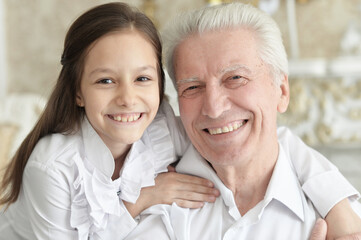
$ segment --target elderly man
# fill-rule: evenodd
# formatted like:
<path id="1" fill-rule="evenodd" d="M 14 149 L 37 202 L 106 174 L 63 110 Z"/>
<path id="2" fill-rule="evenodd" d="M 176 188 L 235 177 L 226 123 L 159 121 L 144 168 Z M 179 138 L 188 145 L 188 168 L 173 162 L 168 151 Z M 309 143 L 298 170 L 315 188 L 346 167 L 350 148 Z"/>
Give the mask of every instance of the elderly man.
<path id="1" fill-rule="evenodd" d="M 168 71 L 177 87 L 181 120 L 192 143 L 177 166 L 177 171 L 210 179 L 221 192 L 221 196 L 213 204 L 206 204 L 200 209 L 190 209 L 180 208 L 175 203 L 171 206 L 161 205 L 150 208 L 141 215 L 139 227 L 131 234 L 130 239 L 143 238 L 150 234 L 160 239 L 308 239 L 318 216 L 327 216 L 329 207 L 323 209 L 322 202 L 311 202 L 310 198 L 315 195 L 315 190 L 301 185 L 286 150 L 285 146 L 292 148 L 291 144 L 279 144 L 277 132 L 277 114 L 286 111 L 289 101 L 288 68 L 286 55 L 279 30 L 275 22 L 269 17 L 251 6 L 238 3 L 207 8 L 182 15 L 171 25 L 166 33 L 166 62 Z M 349 204 L 360 213 L 360 204 L 352 198 Z"/>

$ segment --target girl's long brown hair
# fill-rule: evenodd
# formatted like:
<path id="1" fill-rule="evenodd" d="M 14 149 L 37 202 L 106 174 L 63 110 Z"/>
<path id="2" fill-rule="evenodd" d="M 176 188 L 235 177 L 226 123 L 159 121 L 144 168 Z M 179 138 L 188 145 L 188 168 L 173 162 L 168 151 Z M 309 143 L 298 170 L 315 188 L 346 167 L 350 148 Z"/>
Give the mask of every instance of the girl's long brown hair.
<path id="1" fill-rule="evenodd" d="M 0 187 L 0 205 L 5 204 L 7 207 L 18 199 L 22 183 L 23 173 L 27 162 L 37 142 L 44 136 L 55 133 L 71 134 L 79 128 L 81 120 L 84 115 L 84 110 L 76 105 L 76 95 L 80 88 L 80 82 L 84 65 L 84 60 L 90 45 L 103 36 L 111 32 L 127 29 L 135 29 L 144 35 L 153 46 L 157 57 L 158 65 L 159 87 L 160 102 L 162 101 L 164 93 L 164 73 L 162 67 L 162 50 L 161 43 L 158 32 L 150 19 L 136 9 L 129 6 L 123 3 L 116 2 L 101 5 L 93 8 L 81 15 L 71 26 L 67 33 L 64 44 L 64 50 L 61 59 L 62 68 L 55 87 L 43 112 L 35 126 L 22 143 L 11 160 L 4 173 Z"/>

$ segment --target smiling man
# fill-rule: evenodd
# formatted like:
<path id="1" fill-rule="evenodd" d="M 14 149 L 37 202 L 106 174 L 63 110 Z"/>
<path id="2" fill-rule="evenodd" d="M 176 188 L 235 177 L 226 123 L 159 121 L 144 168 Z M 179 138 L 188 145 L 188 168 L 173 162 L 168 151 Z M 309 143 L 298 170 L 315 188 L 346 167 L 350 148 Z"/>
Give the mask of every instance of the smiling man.
<path id="1" fill-rule="evenodd" d="M 341 183 L 336 175 L 328 174 L 312 178 L 315 172 L 309 171 L 310 182 L 304 183 L 292 158 L 298 158 L 305 168 L 311 167 L 305 163 L 318 153 L 303 146 L 297 149 L 301 144 L 294 142 L 280 142 L 280 135 L 289 133 L 283 129 L 277 129 L 277 114 L 286 112 L 289 101 L 288 64 L 280 32 L 276 23 L 268 16 L 252 6 L 239 3 L 210 7 L 183 14 L 174 21 L 165 33 L 165 44 L 167 69 L 177 88 L 181 120 L 192 143 L 177 166 L 177 171 L 202 177 L 211 180 L 220 191 L 221 195 L 214 203 L 206 204 L 200 209 L 183 209 L 174 204 L 170 206 L 158 206 L 148 209 L 141 215 L 139 227 L 130 238 L 135 239 L 143 234 L 157 235 L 161 239 L 308 239 L 318 217 L 332 217 L 329 209 L 347 195 L 349 185 Z M 343 233 L 359 232 L 360 220 L 350 208 L 350 219 L 355 218 Z M 351 207 L 361 214 L 360 205 L 354 198 L 350 198 Z M 342 223 L 337 221 L 330 227 L 338 226 L 342 228 Z M 333 188 L 323 188 L 317 183 L 321 183 Z M 320 200 L 314 197 L 318 195 L 325 198 Z"/>
<path id="2" fill-rule="evenodd" d="M 259 57 L 256 39 L 253 32 L 247 29 L 233 29 L 233 30 L 205 32 L 201 35 L 197 34 L 191 35 L 178 46 L 175 55 L 176 66 L 175 75 L 178 88 L 180 113 L 182 121 L 187 133 L 193 144 L 203 158 L 207 159 L 221 180 L 232 192 L 242 216 L 263 199 L 280 151 L 277 139 L 277 112 L 282 112 L 286 110 L 289 98 L 289 90 L 287 76 L 281 76 L 278 82 L 274 81 L 275 77 L 270 66 Z"/>

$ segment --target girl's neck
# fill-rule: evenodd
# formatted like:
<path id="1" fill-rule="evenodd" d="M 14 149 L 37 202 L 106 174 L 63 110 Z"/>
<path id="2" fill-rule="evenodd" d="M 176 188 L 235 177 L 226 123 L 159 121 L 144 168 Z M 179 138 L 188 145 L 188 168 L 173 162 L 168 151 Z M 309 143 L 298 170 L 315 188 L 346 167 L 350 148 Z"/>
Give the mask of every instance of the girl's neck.
<path id="1" fill-rule="evenodd" d="M 128 145 L 122 152 L 117 154 L 118 155 L 113 154 L 115 164 L 114 171 L 112 176 L 112 180 L 118 179 L 120 176 L 120 171 L 122 168 L 126 157 L 129 152 L 131 145 Z"/>

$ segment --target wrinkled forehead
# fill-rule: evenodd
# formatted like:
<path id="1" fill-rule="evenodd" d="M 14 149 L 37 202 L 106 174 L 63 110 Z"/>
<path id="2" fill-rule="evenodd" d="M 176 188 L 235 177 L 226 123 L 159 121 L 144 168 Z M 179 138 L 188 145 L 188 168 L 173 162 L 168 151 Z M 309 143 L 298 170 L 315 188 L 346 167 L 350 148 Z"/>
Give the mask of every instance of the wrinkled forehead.
<path id="1" fill-rule="evenodd" d="M 246 29 L 229 29 L 227 30 L 211 31 L 200 33 L 190 35 L 181 42 L 177 47 L 174 54 L 173 63 L 176 80 L 198 77 L 203 74 L 220 74 L 235 68 L 250 72 L 264 64 L 258 53 L 258 45 L 253 33 Z"/>

